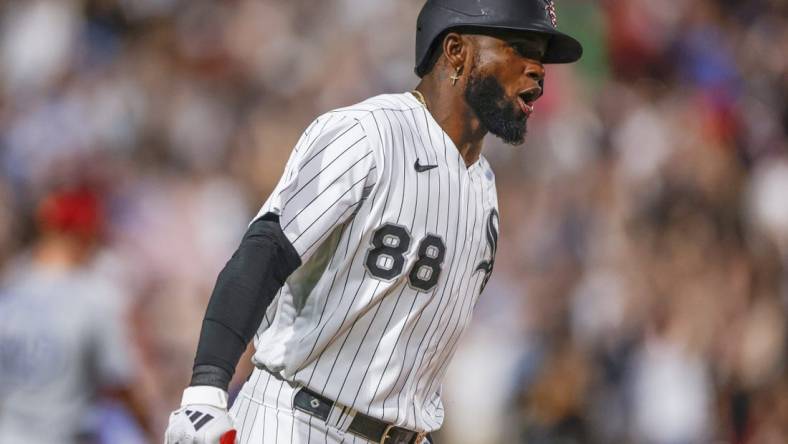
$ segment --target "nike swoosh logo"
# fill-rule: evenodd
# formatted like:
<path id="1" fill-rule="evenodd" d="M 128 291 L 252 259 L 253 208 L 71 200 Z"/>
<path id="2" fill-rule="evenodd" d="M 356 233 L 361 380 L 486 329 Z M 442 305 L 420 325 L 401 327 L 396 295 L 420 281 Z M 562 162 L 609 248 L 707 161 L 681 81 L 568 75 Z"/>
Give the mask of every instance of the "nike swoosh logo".
<path id="1" fill-rule="evenodd" d="M 419 160 L 418 157 L 414 165 L 415 170 L 419 173 L 425 172 L 438 167 L 438 165 L 421 165 Z"/>

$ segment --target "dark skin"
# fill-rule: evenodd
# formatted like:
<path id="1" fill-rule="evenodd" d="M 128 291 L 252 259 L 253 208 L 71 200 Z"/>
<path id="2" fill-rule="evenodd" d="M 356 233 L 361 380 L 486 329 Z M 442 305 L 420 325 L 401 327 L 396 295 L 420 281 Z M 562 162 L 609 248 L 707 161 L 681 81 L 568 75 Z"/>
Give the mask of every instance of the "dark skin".
<path id="1" fill-rule="evenodd" d="M 502 31 L 484 35 L 449 32 L 442 41 L 443 53 L 431 71 L 423 77 L 416 89 L 424 95 L 428 110 L 454 143 L 468 167 L 476 162 L 481 154 L 483 139 L 489 131 L 466 98 L 466 90 L 472 77 L 482 78 L 491 75 L 503 89 L 504 96 L 500 106 L 511 106 L 518 118 L 527 119 L 529 113 L 523 112 L 518 97 L 529 106 L 543 94 L 541 84 L 546 74 L 541 60 L 547 49 L 548 42 L 547 37 L 533 33 Z M 454 75 L 460 76 L 454 86 L 452 79 Z"/>

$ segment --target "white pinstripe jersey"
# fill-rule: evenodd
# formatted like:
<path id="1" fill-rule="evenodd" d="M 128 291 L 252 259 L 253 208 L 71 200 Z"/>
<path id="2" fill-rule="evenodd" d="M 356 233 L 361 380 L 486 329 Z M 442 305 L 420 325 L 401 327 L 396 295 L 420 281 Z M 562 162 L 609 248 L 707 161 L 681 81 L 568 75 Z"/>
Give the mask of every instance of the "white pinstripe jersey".
<path id="1" fill-rule="evenodd" d="M 416 431 L 431 431 L 440 427 L 443 417 L 440 387 L 446 368 L 493 266 L 498 230 L 497 199 L 493 173 L 483 157 L 468 168 L 453 143 L 421 103 L 409 93 L 376 96 L 361 103 L 324 114 L 310 125 L 295 147 L 281 180 L 258 214 L 278 213 L 283 231 L 301 257 L 303 265 L 292 274 L 270 307 L 255 339 L 255 362 L 355 410 Z"/>

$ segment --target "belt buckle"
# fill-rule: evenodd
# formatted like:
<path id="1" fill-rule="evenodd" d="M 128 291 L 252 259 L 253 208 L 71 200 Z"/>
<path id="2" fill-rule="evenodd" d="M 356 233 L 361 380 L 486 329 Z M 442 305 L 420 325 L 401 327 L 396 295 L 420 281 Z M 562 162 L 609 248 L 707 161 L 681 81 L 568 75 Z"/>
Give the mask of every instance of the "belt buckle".
<path id="1" fill-rule="evenodd" d="M 385 444 L 386 440 L 390 437 L 388 435 L 391 430 L 395 427 L 392 423 L 386 427 L 378 444 Z"/>
<path id="2" fill-rule="evenodd" d="M 389 432 L 397 426 L 391 424 L 386 427 L 378 444 L 385 444 L 387 439 L 389 438 Z M 411 444 L 422 444 L 426 438 L 429 432 L 418 432 L 414 438 Z"/>

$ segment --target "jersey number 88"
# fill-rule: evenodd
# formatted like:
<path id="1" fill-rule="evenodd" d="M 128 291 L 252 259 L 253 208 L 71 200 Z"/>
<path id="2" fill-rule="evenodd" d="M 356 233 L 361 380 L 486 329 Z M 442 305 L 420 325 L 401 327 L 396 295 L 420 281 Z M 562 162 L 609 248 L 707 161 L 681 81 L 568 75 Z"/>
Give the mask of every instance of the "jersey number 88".
<path id="1" fill-rule="evenodd" d="M 410 234 L 406 228 L 392 224 L 385 224 L 374 232 L 365 263 L 367 268 L 371 275 L 379 279 L 390 280 L 401 274 L 405 264 L 405 254 L 409 249 L 412 239 Z M 413 265 L 408 275 L 409 285 L 421 291 L 430 291 L 437 283 L 441 272 L 446 250 L 445 245 L 440 237 L 429 233 L 420 243 L 418 249 L 418 259 Z"/>

